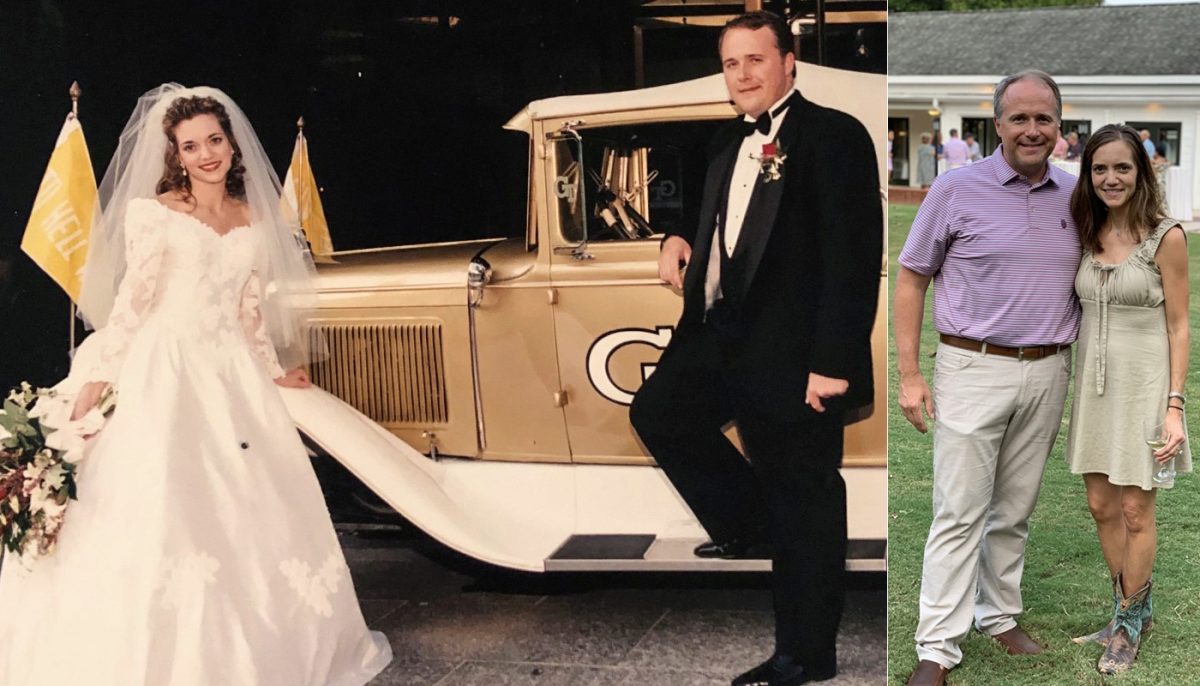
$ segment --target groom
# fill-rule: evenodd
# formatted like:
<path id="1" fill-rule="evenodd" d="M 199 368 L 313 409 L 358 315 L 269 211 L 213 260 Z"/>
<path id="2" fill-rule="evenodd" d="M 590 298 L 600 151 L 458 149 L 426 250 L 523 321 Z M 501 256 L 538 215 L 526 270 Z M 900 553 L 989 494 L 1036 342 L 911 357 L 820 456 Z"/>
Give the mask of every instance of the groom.
<path id="1" fill-rule="evenodd" d="M 795 685 L 836 676 L 836 636 L 842 610 L 846 540 L 845 485 L 838 471 L 842 456 L 844 419 L 870 405 L 873 395 L 870 335 L 875 315 L 882 249 L 882 212 L 874 147 L 862 124 L 846 114 L 814 105 L 795 90 L 791 31 L 782 19 L 764 11 L 731 19 L 720 34 L 719 51 L 729 96 L 744 115 L 721 131 L 712 143 L 698 229 L 665 238 L 659 260 L 660 277 L 684 291 L 684 310 L 672 341 L 631 405 L 631 422 L 647 447 L 713 539 L 695 550 L 701 557 L 744 557 L 768 542 L 773 556 L 776 648 L 770 660 L 734 680 L 733 684 Z M 743 458 L 720 430 L 735 420 L 749 460 Z"/>

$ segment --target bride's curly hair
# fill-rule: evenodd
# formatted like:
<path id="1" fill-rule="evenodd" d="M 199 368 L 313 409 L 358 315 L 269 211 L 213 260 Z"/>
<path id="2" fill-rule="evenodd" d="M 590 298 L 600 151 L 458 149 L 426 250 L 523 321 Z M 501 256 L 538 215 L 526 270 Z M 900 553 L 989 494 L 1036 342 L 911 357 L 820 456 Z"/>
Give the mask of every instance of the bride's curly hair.
<path id="1" fill-rule="evenodd" d="M 178 145 L 175 135 L 176 128 L 182 122 L 204 114 L 211 114 L 217 119 L 233 149 L 231 166 L 225 180 L 227 195 L 237 199 L 245 199 L 245 169 L 240 148 L 233 134 L 228 113 L 219 101 L 211 97 L 193 96 L 178 98 L 169 106 L 163 120 L 163 128 L 169 142 L 165 154 L 165 164 L 163 174 L 157 185 L 156 193 L 161 194 L 170 191 L 178 191 L 186 197 L 191 197 L 190 178 L 184 175 L 183 168 L 178 152 Z"/>

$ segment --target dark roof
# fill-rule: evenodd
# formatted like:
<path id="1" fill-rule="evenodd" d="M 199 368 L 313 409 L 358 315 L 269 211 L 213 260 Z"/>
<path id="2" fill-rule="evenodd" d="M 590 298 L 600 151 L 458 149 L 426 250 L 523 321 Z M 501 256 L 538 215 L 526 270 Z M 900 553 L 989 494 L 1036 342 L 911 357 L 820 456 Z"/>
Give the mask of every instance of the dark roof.
<path id="1" fill-rule="evenodd" d="M 1033 67 L 1055 75 L 1200 75 L 1200 3 L 1184 4 L 1017 9 L 962 12 L 898 12 L 889 14 L 888 49 L 888 72 L 892 75 L 1005 75 Z"/>

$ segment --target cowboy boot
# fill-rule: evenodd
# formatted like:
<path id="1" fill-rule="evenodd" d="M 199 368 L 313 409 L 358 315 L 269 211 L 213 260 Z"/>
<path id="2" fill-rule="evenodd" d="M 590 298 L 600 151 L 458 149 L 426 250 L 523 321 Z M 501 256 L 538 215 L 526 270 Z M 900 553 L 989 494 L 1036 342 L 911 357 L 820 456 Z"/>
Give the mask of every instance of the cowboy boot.
<path id="1" fill-rule="evenodd" d="M 1071 639 L 1075 644 L 1096 643 L 1102 645 L 1107 645 L 1115 623 L 1115 617 L 1119 608 L 1121 597 L 1121 588 L 1117 577 L 1113 577 L 1112 581 L 1113 587 L 1113 618 L 1102 629 L 1087 635 L 1075 637 Z M 1152 599 L 1148 596 L 1142 615 L 1142 633 L 1146 635 L 1151 629 L 1153 624 L 1152 617 Z"/>
<path id="2" fill-rule="evenodd" d="M 1152 582 L 1148 580 L 1144 586 L 1132 594 L 1121 598 L 1109 640 L 1102 655 L 1097 664 L 1098 671 L 1103 674 L 1114 674 L 1128 670 L 1136 659 L 1143 629 L 1143 616 L 1151 592 Z"/>

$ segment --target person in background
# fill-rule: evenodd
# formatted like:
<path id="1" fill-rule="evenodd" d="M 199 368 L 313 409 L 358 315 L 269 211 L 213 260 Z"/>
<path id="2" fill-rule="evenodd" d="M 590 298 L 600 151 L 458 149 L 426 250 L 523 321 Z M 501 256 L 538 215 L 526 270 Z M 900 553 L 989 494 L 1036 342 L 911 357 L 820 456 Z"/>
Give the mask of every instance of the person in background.
<path id="1" fill-rule="evenodd" d="M 1053 159 L 1060 160 L 1065 160 L 1068 152 L 1069 145 L 1066 139 L 1062 136 L 1060 131 L 1057 137 L 1051 156 Z"/>
<path id="2" fill-rule="evenodd" d="M 889 184 L 891 181 L 894 170 L 894 142 L 895 134 L 893 130 L 888 130 L 887 137 L 887 170 Z"/>
<path id="3" fill-rule="evenodd" d="M 917 162 L 917 177 L 918 185 L 923 188 L 929 188 L 937 174 L 937 155 L 936 150 L 932 143 L 932 134 L 923 131 L 920 135 L 920 144 L 916 150 Z"/>
<path id="4" fill-rule="evenodd" d="M 943 157 L 946 161 L 946 165 L 948 170 L 959 168 L 967 165 L 970 160 L 970 154 L 968 146 L 963 140 L 959 138 L 957 129 L 950 129 L 949 134 L 949 138 L 945 143 L 943 147 Z"/>
<path id="5" fill-rule="evenodd" d="M 1155 153 L 1151 161 L 1151 166 L 1153 170 L 1157 186 L 1157 191 L 1161 200 L 1160 205 L 1165 214 L 1168 208 L 1167 197 L 1167 172 L 1171 165 L 1166 153 L 1165 147 L 1161 144 L 1156 146 Z"/>
<path id="6" fill-rule="evenodd" d="M 965 132 L 964 139 L 967 145 L 971 162 L 979 162 L 982 158 L 981 149 L 979 144 L 975 138 L 974 134 L 970 132 Z"/>
<path id="7" fill-rule="evenodd" d="M 1071 161 L 1078 161 L 1082 153 L 1082 145 L 1077 131 L 1071 131 L 1067 136 L 1068 149 L 1066 155 L 1066 160 Z"/>
<path id="8" fill-rule="evenodd" d="M 1151 140 L 1151 132 L 1147 129 L 1141 129 L 1139 133 L 1142 148 L 1144 149 L 1148 157 L 1153 158 L 1155 151 L 1155 147 Z"/>

